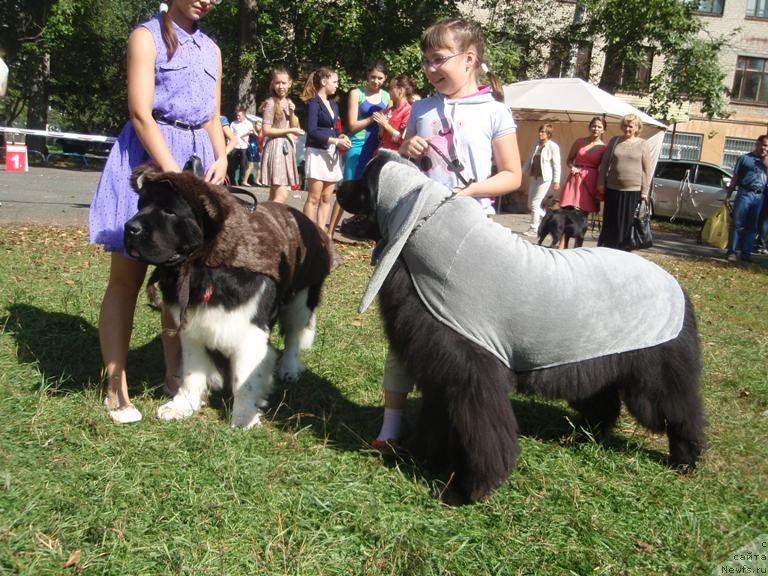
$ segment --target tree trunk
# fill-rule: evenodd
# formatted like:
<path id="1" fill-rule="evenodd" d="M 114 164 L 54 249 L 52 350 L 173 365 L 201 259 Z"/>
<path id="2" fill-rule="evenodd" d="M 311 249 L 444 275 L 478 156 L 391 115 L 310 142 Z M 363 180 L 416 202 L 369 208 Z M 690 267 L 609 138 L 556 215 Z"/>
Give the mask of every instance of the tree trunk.
<path id="1" fill-rule="evenodd" d="M 243 64 L 240 56 L 247 52 L 254 52 L 256 48 L 257 31 L 256 27 L 258 4 L 258 0 L 240 0 L 239 4 L 240 18 L 240 24 L 238 34 L 238 58 L 236 92 L 235 96 L 236 106 L 242 106 L 251 111 L 256 111 L 257 104 L 255 100 L 256 89 L 253 66 Z"/>
<path id="2" fill-rule="evenodd" d="M 47 119 L 49 99 L 50 56 L 46 53 L 40 56 L 34 70 L 31 70 L 31 77 L 29 81 L 29 91 L 27 115 L 27 129 L 45 130 L 47 126 Z M 27 136 L 26 141 L 28 148 L 44 155 L 47 154 L 45 136 Z"/>

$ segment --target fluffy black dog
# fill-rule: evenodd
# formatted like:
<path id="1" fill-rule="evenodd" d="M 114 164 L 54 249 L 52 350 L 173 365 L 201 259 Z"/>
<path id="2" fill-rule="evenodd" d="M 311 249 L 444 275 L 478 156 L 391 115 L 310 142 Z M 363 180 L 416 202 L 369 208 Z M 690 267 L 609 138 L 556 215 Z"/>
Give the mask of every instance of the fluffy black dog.
<path id="1" fill-rule="evenodd" d="M 204 404 L 209 387 L 221 387 L 226 377 L 233 393 L 232 426 L 247 428 L 257 426 L 271 386 L 276 356 L 269 343 L 270 331 L 279 318 L 286 344 L 277 371 L 282 380 L 295 381 L 303 368 L 298 355 L 312 344 L 315 331 L 315 309 L 319 302 L 322 284 L 332 268 L 333 248 L 327 236 L 299 211 L 282 204 L 267 201 L 250 210 L 223 187 L 214 186 L 189 173 L 160 173 L 144 166 L 134 173 L 132 183 L 139 195 L 138 213 L 125 224 L 124 239 L 129 255 L 157 266 L 151 277 L 148 290 L 158 283 L 164 302 L 178 323 L 182 349 L 183 379 L 176 397 L 157 409 L 161 420 L 174 420 L 189 417 Z"/>
<path id="2" fill-rule="evenodd" d="M 704 446 L 704 417 L 699 393 L 700 359 L 698 335 L 693 308 L 687 297 L 680 295 L 681 328 L 676 336 L 658 345 L 533 370 L 511 369 L 496 355 L 452 327 L 421 299 L 408 263 L 408 246 L 423 229 L 418 228 L 444 210 L 451 199 L 446 196 L 418 220 L 394 266 L 390 269 L 379 292 L 380 311 L 390 345 L 423 395 L 414 437 L 406 445 L 426 466 L 451 474 L 451 481 L 441 497 L 451 504 L 471 503 L 486 496 L 506 480 L 517 459 L 517 426 L 509 396 L 514 391 L 565 400 L 584 417 L 586 423 L 603 431 L 611 430 L 619 416 L 622 400 L 635 419 L 653 432 L 666 432 L 669 443 L 669 464 L 683 468 L 693 468 Z M 400 171 L 394 180 L 386 170 L 387 162 L 407 162 L 382 153 L 369 164 L 362 180 L 344 182 L 336 194 L 341 205 L 350 213 L 365 214 L 378 225 L 384 243 L 397 241 L 386 228 L 392 216 L 381 209 L 380 190 L 404 187 L 403 199 L 413 194 L 423 194 L 427 185 L 415 186 L 407 169 Z M 541 252 L 543 259 L 553 259 L 550 251 L 525 243 L 526 257 Z M 440 221 L 446 239 L 451 236 L 450 221 Z M 532 342 L 532 349 L 546 348 L 546 341 Z M 608 258 L 625 258 L 625 253 L 610 251 Z M 480 209 L 476 218 L 487 220 Z M 450 301 L 441 301 L 440 306 L 450 307 Z M 624 313 L 620 306 L 610 313 Z M 647 262 L 643 266 L 659 268 Z"/>
<path id="3" fill-rule="evenodd" d="M 538 244 L 542 245 L 547 236 L 551 236 L 550 248 L 568 248 L 570 240 L 574 238 L 574 247 L 582 247 L 588 224 L 586 214 L 577 208 L 569 206 L 564 208 L 556 209 L 548 209 L 541 221 L 538 230 Z"/>

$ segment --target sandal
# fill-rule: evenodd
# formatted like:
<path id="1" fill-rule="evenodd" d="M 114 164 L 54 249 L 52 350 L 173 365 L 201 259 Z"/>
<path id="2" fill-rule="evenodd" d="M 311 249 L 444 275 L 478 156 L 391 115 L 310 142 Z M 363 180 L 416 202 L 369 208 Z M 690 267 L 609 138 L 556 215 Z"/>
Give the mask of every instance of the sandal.
<path id="1" fill-rule="evenodd" d="M 129 424 L 138 422 L 142 420 L 142 414 L 133 404 L 120 408 L 114 410 L 110 410 L 108 404 L 108 398 L 105 398 L 104 404 L 108 411 L 109 415 L 115 424 Z"/>

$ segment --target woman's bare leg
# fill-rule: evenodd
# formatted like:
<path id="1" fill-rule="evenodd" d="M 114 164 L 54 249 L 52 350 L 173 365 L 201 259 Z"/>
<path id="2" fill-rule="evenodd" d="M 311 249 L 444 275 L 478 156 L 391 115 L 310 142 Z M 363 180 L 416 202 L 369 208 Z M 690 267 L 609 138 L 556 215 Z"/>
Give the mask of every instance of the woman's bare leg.
<path id="1" fill-rule="evenodd" d="M 109 279 L 102 303 L 99 321 L 99 335 L 102 358 L 107 372 L 107 391 L 108 407 L 112 410 L 121 409 L 131 406 L 128 390 L 126 372 L 126 364 L 137 298 L 146 273 L 147 265 L 130 259 L 117 252 L 111 254 L 111 263 Z"/>
<path id="2" fill-rule="evenodd" d="M 270 187 L 270 191 L 269 200 L 281 203 L 286 203 L 288 196 L 290 186 L 280 185 L 274 185 Z"/>

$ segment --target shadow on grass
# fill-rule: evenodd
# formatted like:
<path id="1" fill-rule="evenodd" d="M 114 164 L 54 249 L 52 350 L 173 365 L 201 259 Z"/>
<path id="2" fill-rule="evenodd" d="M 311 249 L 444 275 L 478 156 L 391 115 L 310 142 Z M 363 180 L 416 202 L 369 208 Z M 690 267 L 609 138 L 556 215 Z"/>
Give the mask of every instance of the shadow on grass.
<path id="1" fill-rule="evenodd" d="M 333 383 L 308 371 L 304 373 L 299 382 L 288 386 L 283 385 L 278 381 L 275 392 L 270 400 L 269 418 L 280 428 L 294 431 L 308 429 L 321 441 L 334 449 L 346 451 L 372 450 L 369 443 L 378 433 L 383 413 L 382 406 L 359 405 L 346 398 Z M 564 451 L 574 444 L 596 442 L 606 449 L 621 453 L 642 454 L 649 459 L 662 464 L 666 463 L 666 455 L 656 450 L 642 447 L 636 440 L 611 433 L 600 436 L 582 428 L 576 414 L 567 408 L 554 403 L 541 402 L 533 398 L 516 396 L 510 400 L 517 419 L 520 436 L 560 445 Z M 402 457 L 385 458 L 386 463 L 401 467 L 405 464 L 408 470 L 415 469 L 427 480 L 447 480 L 444 476 L 432 473 L 419 467 L 409 459 L 406 452 Z M 420 408 L 420 399 L 408 399 L 403 430 L 405 439 L 411 433 Z"/>
<path id="2" fill-rule="evenodd" d="M 97 328 L 81 317 L 64 313 L 47 311 L 27 304 L 15 304 L 8 307 L 8 316 L 0 319 L 0 325 L 5 326 L 5 331 L 15 339 L 17 346 L 17 361 L 24 364 L 35 365 L 42 375 L 44 384 L 36 383 L 36 387 L 43 385 L 50 391 L 61 393 L 77 392 L 89 387 L 102 385 L 102 362 Z M 130 372 L 131 394 L 136 395 L 144 391 L 139 388 L 142 382 L 161 382 L 163 375 L 163 359 L 161 342 L 159 336 L 141 347 L 129 350 L 128 367 Z"/>
<path id="3" fill-rule="evenodd" d="M 0 319 L 0 323 L 16 341 L 18 362 L 37 366 L 43 377 L 44 384 L 37 382 L 35 386 L 45 385 L 49 391 L 66 394 L 101 385 L 102 364 L 97 328 L 79 316 L 49 311 L 25 304 L 15 304 L 8 308 L 8 316 Z M 378 433 L 383 411 L 381 406 L 361 405 L 351 401 L 329 380 L 307 370 L 296 384 L 286 385 L 278 381 L 270 401 L 268 416 L 278 427 L 288 430 L 308 429 L 322 442 L 337 450 L 358 451 L 371 449 L 369 443 Z M 511 401 L 518 421 L 520 435 L 549 443 L 559 443 L 565 449 L 573 443 L 593 440 L 574 423 L 574 414 L 558 405 L 515 396 Z M 163 374 L 162 348 L 159 336 L 142 347 L 131 349 L 128 360 L 133 386 L 161 381 Z M 664 462 L 667 455 L 640 447 L 635 442 L 613 434 L 599 439 L 600 444 L 609 449 L 621 452 L 643 453 L 652 460 Z M 406 410 L 405 435 L 411 430 L 419 409 L 419 399 L 409 399 Z M 224 419 L 228 418 L 229 398 L 225 396 L 211 398 L 211 405 L 220 409 Z M 443 476 L 419 470 L 426 480 L 444 480 Z M 403 465 L 404 461 L 385 459 L 390 464 Z M 144 390 L 131 388 L 131 395 L 142 394 Z"/>

